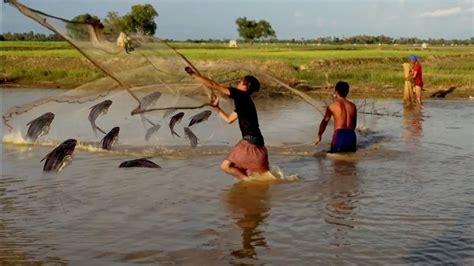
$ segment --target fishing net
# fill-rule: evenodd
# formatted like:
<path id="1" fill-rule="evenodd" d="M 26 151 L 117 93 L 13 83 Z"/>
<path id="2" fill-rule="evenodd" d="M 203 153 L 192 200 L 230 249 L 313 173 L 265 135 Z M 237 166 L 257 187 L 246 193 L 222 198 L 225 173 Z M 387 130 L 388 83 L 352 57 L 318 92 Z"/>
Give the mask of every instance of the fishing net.
<path id="1" fill-rule="evenodd" d="M 3 116 L 4 123 L 8 128 L 26 132 L 27 122 L 44 113 L 51 112 L 57 114 L 52 126 L 63 125 L 62 130 L 50 131 L 51 138 L 61 139 L 74 137 L 92 141 L 104 135 L 94 136 L 88 116 L 91 117 L 91 108 L 105 100 L 113 101 L 109 111 L 114 115 L 92 116 L 96 123 L 107 132 L 115 126 L 127 127 L 127 130 L 121 130 L 121 142 L 127 144 L 150 141 L 154 132 L 166 132 L 166 143 L 177 143 L 167 127 L 172 116 L 180 111 L 186 112 L 185 119 L 190 119 L 195 115 L 205 110 L 210 110 L 208 103 L 214 93 L 190 76 L 184 71 L 185 67 L 190 67 L 196 72 L 227 85 L 234 85 L 243 75 L 252 74 L 259 79 L 263 87 L 284 89 L 301 97 L 321 113 L 322 105 L 303 93 L 294 89 L 257 66 L 248 64 L 216 64 L 204 63 L 196 67 L 179 52 L 160 38 L 122 32 L 104 33 L 102 23 L 94 16 L 83 22 L 78 22 L 56 17 L 28 7 L 15 0 L 8 0 L 9 4 L 17 9 L 23 14 L 49 29 L 59 34 L 107 76 L 61 94 L 41 99 L 9 109 Z M 213 139 L 215 143 L 229 143 L 224 139 L 219 140 L 218 135 L 221 122 L 215 114 L 206 120 L 206 131 L 196 134 L 200 142 Z M 232 110 L 231 101 L 222 100 L 222 104 L 227 106 L 227 110 Z M 179 126 L 181 134 L 186 135 L 182 127 L 187 125 L 186 121 Z M 99 114 L 104 114 L 106 110 L 98 110 Z M 198 125 L 193 127 L 194 131 L 199 131 Z M 139 121 L 145 126 L 141 128 Z"/>

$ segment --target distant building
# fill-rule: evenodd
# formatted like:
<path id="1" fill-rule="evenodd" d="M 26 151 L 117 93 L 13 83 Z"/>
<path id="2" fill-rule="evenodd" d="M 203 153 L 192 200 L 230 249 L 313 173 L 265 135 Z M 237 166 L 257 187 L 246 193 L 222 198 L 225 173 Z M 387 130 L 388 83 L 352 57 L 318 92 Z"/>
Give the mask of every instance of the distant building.
<path id="1" fill-rule="evenodd" d="M 422 43 L 422 47 L 421 45 L 422 50 L 427 49 L 428 45 L 427 43 Z"/>
<path id="2" fill-rule="evenodd" d="M 237 40 L 229 40 L 229 47 L 232 48 L 233 47 L 234 48 L 238 47 Z"/>

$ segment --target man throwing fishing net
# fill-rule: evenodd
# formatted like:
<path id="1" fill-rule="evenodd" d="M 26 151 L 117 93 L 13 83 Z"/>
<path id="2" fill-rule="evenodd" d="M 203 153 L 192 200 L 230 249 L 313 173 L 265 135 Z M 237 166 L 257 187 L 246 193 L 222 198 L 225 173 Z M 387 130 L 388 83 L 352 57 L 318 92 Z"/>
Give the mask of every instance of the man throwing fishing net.
<path id="1" fill-rule="evenodd" d="M 356 145 L 356 136 L 355 131 L 357 120 L 357 113 L 356 106 L 350 101 L 345 98 L 349 92 L 349 85 L 347 82 L 339 81 L 335 86 L 336 100 L 332 104 L 328 106 L 325 114 L 321 122 L 315 144 L 320 144 L 323 134 L 332 116 L 334 116 L 334 132 L 331 147 L 331 152 L 355 152 L 357 148 Z"/>
<path id="2" fill-rule="evenodd" d="M 252 173 L 261 174 L 269 170 L 268 155 L 267 149 L 264 145 L 264 139 L 259 128 L 258 118 L 254 102 L 251 97 L 252 93 L 258 91 L 260 87 L 259 81 L 253 76 L 247 75 L 240 80 L 236 87 L 227 87 L 200 75 L 194 71 L 190 67 L 186 67 L 185 71 L 205 86 L 211 89 L 216 90 L 228 96 L 234 100 L 235 109 L 232 113 L 228 114 L 220 108 L 218 98 L 211 99 L 211 105 L 214 109 L 224 121 L 230 124 L 238 120 L 240 129 L 242 134 L 242 138 L 227 157 L 221 164 L 221 169 L 226 173 L 240 180 L 247 180 Z"/>

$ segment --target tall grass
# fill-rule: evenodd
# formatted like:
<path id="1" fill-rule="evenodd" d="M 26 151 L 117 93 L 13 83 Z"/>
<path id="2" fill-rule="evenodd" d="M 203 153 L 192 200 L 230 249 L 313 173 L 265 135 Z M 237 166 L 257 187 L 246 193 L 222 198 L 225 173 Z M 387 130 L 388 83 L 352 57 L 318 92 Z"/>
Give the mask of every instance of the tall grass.
<path id="1" fill-rule="evenodd" d="M 267 44 L 241 45 L 237 48 L 228 48 L 226 43 L 197 44 L 193 43 L 170 43 L 192 61 L 209 60 L 223 60 L 230 63 L 249 61 L 266 64 L 273 62 L 283 63 L 287 69 L 283 72 L 288 76 L 282 77 L 287 81 L 299 81 L 318 86 L 334 82 L 338 80 L 346 80 L 354 86 L 363 87 L 383 88 L 390 87 L 397 88 L 402 86 L 404 77 L 401 64 L 407 61 L 407 57 L 414 53 L 421 57 L 427 87 L 448 87 L 452 86 L 473 89 L 474 57 L 474 46 L 442 47 L 431 47 L 426 50 L 422 50 L 418 47 L 411 46 L 367 45 L 325 45 Z M 0 74 L 15 79 L 21 82 L 37 82 L 48 81 L 67 84 L 74 86 L 97 78 L 103 75 L 100 71 L 83 60 L 82 55 L 65 42 L 0 42 L 0 56 L 2 63 L 0 67 Z"/>

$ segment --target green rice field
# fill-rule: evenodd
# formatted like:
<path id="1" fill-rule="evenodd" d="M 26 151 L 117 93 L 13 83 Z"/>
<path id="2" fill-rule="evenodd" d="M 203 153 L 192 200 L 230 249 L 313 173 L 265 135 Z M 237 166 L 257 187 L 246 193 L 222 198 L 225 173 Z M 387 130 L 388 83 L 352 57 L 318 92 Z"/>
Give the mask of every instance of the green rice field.
<path id="1" fill-rule="evenodd" d="M 347 80 L 353 88 L 366 91 L 379 91 L 383 89 L 390 95 L 400 93 L 403 82 L 402 63 L 406 62 L 409 55 L 413 53 L 420 57 L 424 68 L 424 77 L 427 91 L 456 87 L 458 92 L 470 93 L 473 89 L 474 57 L 474 46 L 452 46 L 429 47 L 423 51 L 419 45 L 319 45 L 312 43 L 304 45 L 291 43 L 243 44 L 236 48 L 229 48 L 226 43 L 190 43 L 176 42 L 170 44 L 194 62 L 207 61 L 232 62 L 236 60 L 267 65 L 279 78 L 291 84 L 305 84 L 317 88 L 323 87 L 341 80 Z M 103 74 L 90 63 L 78 52 L 66 42 L 0 42 L 0 57 L 2 61 L 0 68 L 0 76 L 8 85 L 21 85 L 41 87 L 52 87 L 71 88 L 103 76 Z"/>

